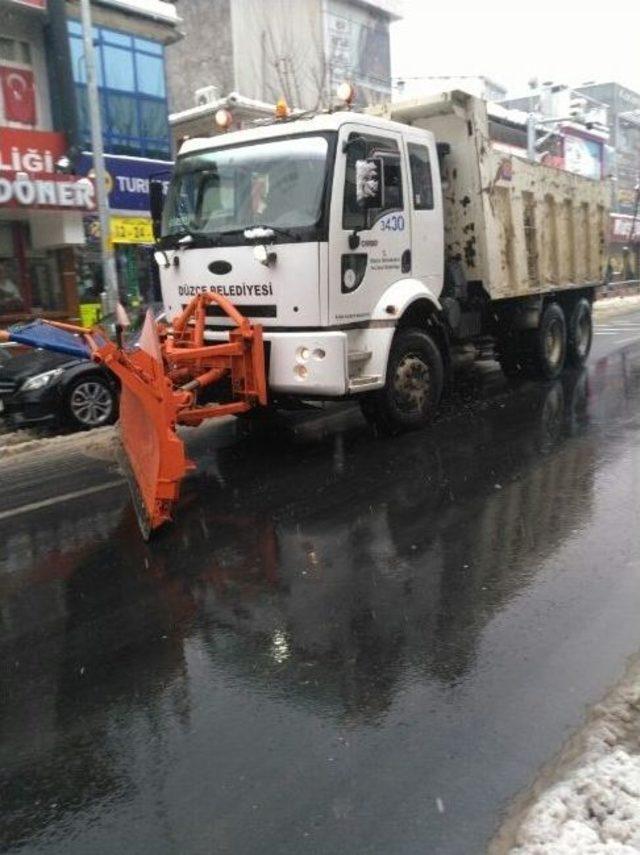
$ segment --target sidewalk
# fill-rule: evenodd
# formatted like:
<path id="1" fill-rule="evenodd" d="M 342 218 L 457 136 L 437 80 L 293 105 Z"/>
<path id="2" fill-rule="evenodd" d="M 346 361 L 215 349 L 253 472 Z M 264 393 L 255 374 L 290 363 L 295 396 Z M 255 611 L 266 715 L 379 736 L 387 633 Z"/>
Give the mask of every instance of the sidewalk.
<path id="1" fill-rule="evenodd" d="M 490 855 L 638 855 L 640 851 L 640 656 L 628 668 L 625 678 L 590 713 L 586 724 L 569 742 L 554 761 L 541 772 L 531 789 L 516 801 L 510 815 L 489 848 Z"/>

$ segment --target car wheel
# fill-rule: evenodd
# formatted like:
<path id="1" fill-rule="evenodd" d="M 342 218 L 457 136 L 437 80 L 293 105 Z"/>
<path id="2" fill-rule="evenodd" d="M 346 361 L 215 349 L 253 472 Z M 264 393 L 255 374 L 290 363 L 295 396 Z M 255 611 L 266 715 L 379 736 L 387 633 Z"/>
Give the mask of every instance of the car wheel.
<path id="1" fill-rule="evenodd" d="M 89 375 L 77 379 L 69 388 L 66 395 L 66 408 L 68 419 L 71 425 L 77 429 L 89 429 L 114 423 L 117 417 L 117 404 L 116 393 L 107 380 L 97 375 Z"/>

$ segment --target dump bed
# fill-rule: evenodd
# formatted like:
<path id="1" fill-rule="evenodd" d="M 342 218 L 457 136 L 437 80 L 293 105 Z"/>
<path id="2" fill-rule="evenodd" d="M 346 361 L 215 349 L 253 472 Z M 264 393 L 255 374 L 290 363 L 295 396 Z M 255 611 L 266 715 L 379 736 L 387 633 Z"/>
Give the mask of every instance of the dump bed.
<path id="1" fill-rule="evenodd" d="M 468 281 L 479 281 L 494 300 L 596 284 L 603 280 L 605 243 L 608 225 L 610 190 L 606 181 L 597 181 L 496 150 L 490 142 L 486 102 L 462 92 L 456 91 L 428 99 L 389 105 L 387 114 L 390 119 L 430 130 L 434 133 L 437 142 L 450 144 L 450 153 L 441 159 L 444 205 L 445 253 L 448 260 L 462 260 Z"/>

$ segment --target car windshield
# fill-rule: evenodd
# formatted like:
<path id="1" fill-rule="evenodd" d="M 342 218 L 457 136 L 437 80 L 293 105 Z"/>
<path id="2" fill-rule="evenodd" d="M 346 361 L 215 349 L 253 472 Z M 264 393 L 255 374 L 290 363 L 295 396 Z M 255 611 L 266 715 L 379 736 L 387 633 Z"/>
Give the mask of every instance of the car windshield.
<path id="1" fill-rule="evenodd" d="M 241 231 L 259 224 L 283 230 L 303 230 L 316 226 L 322 215 L 328 145 L 325 136 L 305 136 L 236 147 L 199 152 L 179 159 L 169 191 L 163 219 L 163 236 L 187 234 L 209 236 Z"/>

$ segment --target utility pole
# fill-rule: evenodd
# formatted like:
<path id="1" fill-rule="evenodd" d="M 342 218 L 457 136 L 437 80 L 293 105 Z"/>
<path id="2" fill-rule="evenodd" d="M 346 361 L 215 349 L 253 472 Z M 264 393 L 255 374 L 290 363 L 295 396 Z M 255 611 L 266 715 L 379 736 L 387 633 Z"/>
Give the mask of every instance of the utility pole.
<path id="1" fill-rule="evenodd" d="M 114 312 L 119 299 L 115 259 L 110 239 L 110 219 L 103 146 L 102 128 L 93 39 L 90 0 L 80 0 L 83 32 L 85 66 L 92 149 L 94 179 L 96 191 L 96 201 L 99 220 L 104 293 L 104 310 L 109 313 Z"/>

